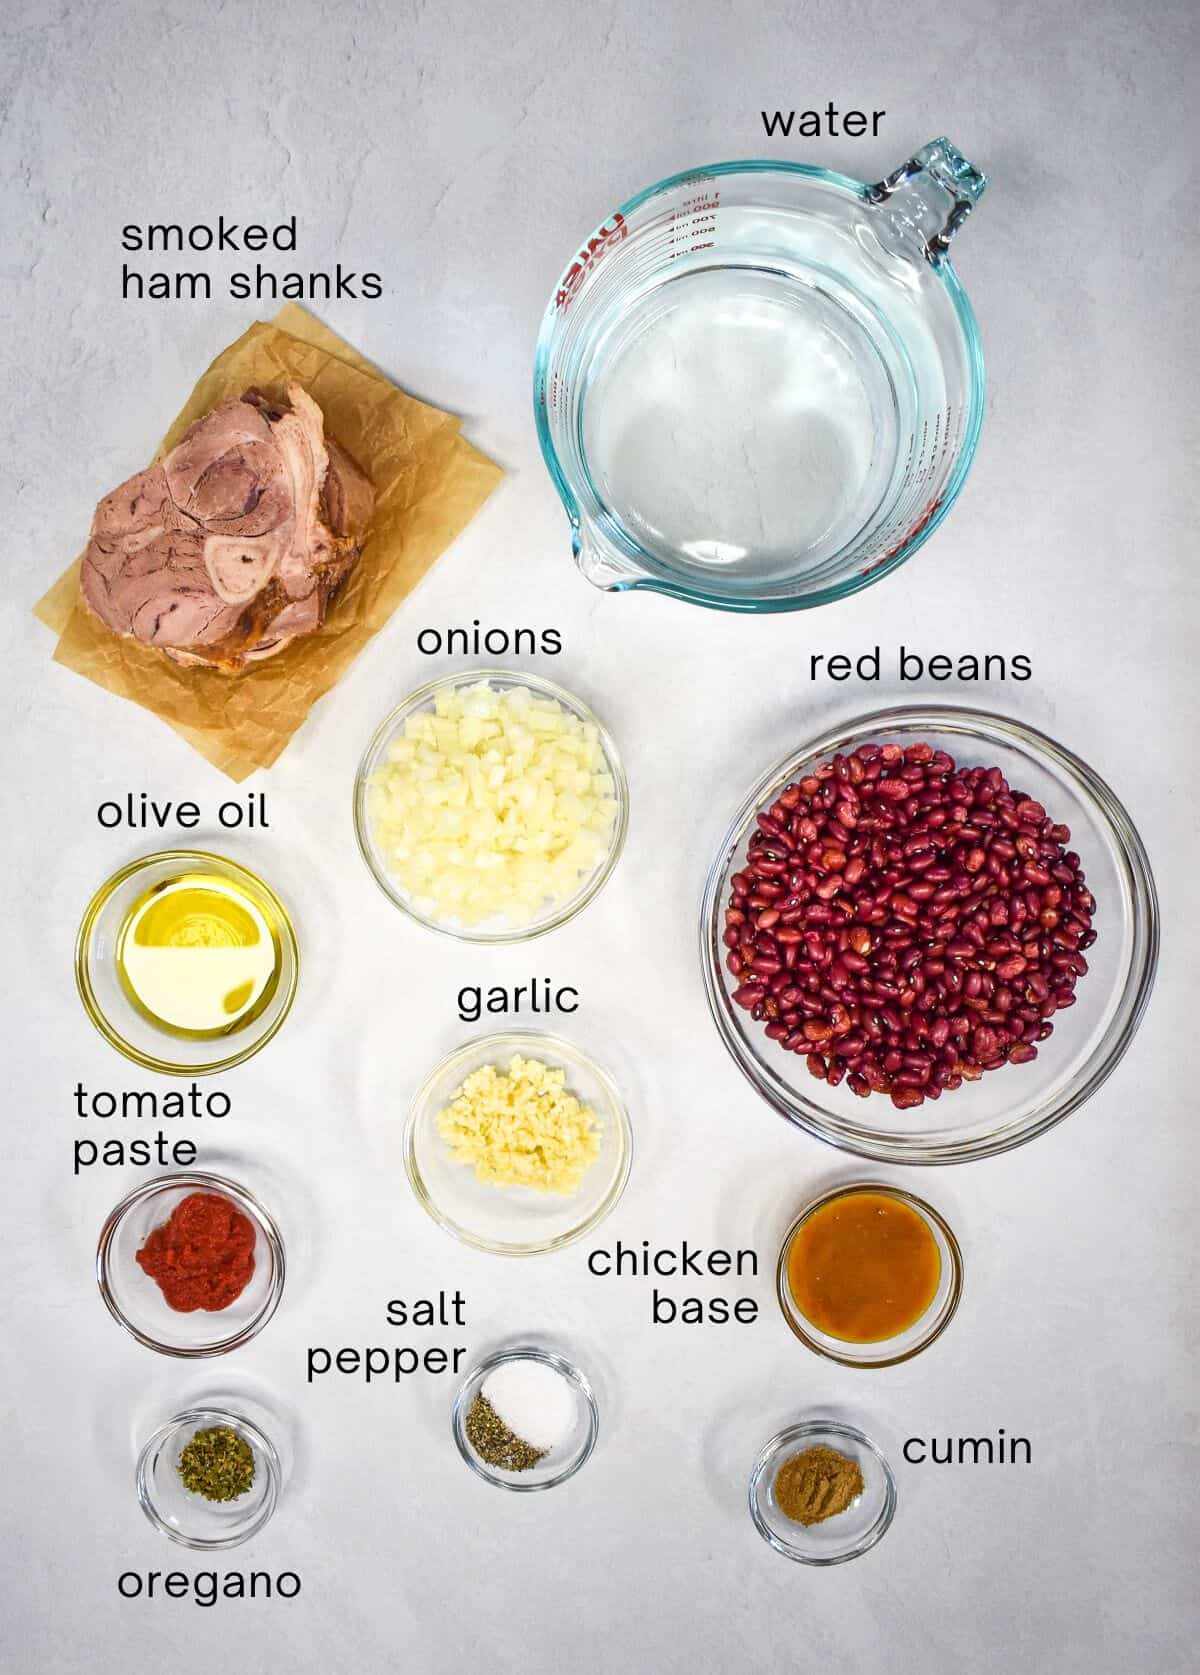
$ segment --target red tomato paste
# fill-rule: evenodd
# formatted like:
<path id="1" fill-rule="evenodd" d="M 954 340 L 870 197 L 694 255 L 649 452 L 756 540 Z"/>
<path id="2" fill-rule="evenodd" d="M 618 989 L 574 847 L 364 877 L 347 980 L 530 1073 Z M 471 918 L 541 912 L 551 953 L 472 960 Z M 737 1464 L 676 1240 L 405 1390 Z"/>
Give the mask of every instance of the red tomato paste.
<path id="1" fill-rule="evenodd" d="M 252 1221 L 227 1198 L 205 1193 L 191 1193 L 179 1202 L 167 1221 L 152 1231 L 135 1258 L 146 1274 L 157 1282 L 169 1307 L 179 1312 L 220 1311 L 231 1305 L 247 1286 L 254 1272 L 255 1229 Z"/>

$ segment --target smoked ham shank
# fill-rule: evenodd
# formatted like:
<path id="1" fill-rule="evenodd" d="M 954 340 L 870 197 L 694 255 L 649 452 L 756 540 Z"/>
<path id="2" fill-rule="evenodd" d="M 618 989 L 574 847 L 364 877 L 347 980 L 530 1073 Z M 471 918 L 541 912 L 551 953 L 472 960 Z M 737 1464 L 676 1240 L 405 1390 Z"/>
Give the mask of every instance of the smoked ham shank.
<path id="1" fill-rule="evenodd" d="M 321 626 L 333 597 L 360 557 L 373 507 L 373 488 L 364 473 L 325 431 L 321 409 L 299 385 L 291 384 L 286 403 L 275 403 L 254 390 L 220 405 L 191 427 L 171 453 L 106 496 L 97 507 L 82 564 L 81 589 L 85 604 L 112 630 L 156 648 L 177 663 L 208 666 L 233 674 Z"/>

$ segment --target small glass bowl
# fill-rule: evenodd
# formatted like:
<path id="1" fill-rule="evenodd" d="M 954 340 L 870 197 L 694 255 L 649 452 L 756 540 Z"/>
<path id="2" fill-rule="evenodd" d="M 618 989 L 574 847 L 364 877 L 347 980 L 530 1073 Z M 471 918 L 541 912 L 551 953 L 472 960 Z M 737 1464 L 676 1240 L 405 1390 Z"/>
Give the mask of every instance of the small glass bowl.
<path id="1" fill-rule="evenodd" d="M 451 1419 L 454 1441 L 462 1458 L 486 1483 L 519 1493 L 540 1491 L 556 1487 L 575 1475 L 593 1451 L 598 1436 L 599 1416 L 595 1395 L 587 1379 L 568 1359 L 554 1352 L 530 1346 L 521 1346 L 492 1354 L 469 1373 L 455 1399 Z M 575 1396 L 576 1410 L 575 1422 L 570 1435 L 527 1472 L 515 1473 L 490 1464 L 477 1454 L 466 1436 L 465 1425 L 473 1403 L 490 1374 L 503 1365 L 521 1361 L 539 1363 L 559 1373 Z"/>
<path id="2" fill-rule="evenodd" d="M 951 706 L 890 708 L 844 724 L 802 745 L 758 780 L 740 806 L 707 877 L 701 919 L 701 957 L 710 1009 L 726 1047 L 746 1078 L 778 1113 L 819 1139 L 867 1159 L 908 1164 L 944 1164 L 994 1155 L 1041 1135 L 1085 1102 L 1115 1069 L 1138 1029 L 1153 986 L 1159 947 L 1158 903 L 1148 857 L 1125 808 L 1091 768 L 1049 737 L 1013 719 Z M 834 1088 L 809 1076 L 802 1059 L 767 1038 L 763 1026 L 734 1004 L 723 936 L 730 878 L 741 869 L 758 814 L 770 806 L 785 787 L 839 753 L 850 753 L 867 742 L 905 746 L 922 741 L 948 752 L 959 766 L 998 766 L 1012 787 L 1041 802 L 1055 821 L 1067 824 L 1097 904 L 1088 974 L 1078 982 L 1075 1005 L 1055 1015 L 1053 1032 L 1030 1064 L 1008 1065 L 918 1108 L 899 1112 L 882 1093 L 858 1099 L 845 1082 Z"/>
<path id="3" fill-rule="evenodd" d="M 961 1300 L 963 1281 L 963 1261 L 958 1241 L 946 1221 L 925 1201 L 901 1189 L 877 1182 L 854 1182 L 831 1189 L 809 1203 L 794 1220 L 782 1242 L 776 1270 L 776 1289 L 780 1308 L 791 1331 L 814 1353 L 851 1367 L 881 1368 L 912 1359 L 936 1340 L 949 1324 Z M 796 1234 L 812 1215 L 832 1201 L 864 1193 L 890 1197 L 906 1205 L 921 1217 L 936 1242 L 940 1259 L 940 1277 L 937 1291 L 925 1313 L 902 1334 L 875 1342 L 857 1343 L 825 1333 L 801 1313 L 792 1295 L 788 1279 L 789 1254 Z"/>
<path id="4" fill-rule="evenodd" d="M 597 895 L 615 868 L 624 845 L 628 822 L 629 787 L 614 739 L 591 710 L 567 690 L 540 676 L 490 668 L 445 675 L 419 688 L 386 716 L 371 738 L 358 769 L 354 790 L 354 826 L 359 849 L 374 879 L 389 900 L 423 926 L 465 942 L 491 944 L 527 941 L 568 923 Z M 488 923 L 468 927 L 436 919 L 423 912 L 391 876 L 375 839 L 366 804 L 370 782 L 384 761 L 390 744 L 412 715 L 431 706 L 442 693 L 484 682 L 501 691 L 524 687 L 538 695 L 552 698 L 582 721 L 595 727 L 615 792 L 616 814 L 606 855 L 567 899 L 547 903 L 539 914 L 525 924 Z"/>
<path id="5" fill-rule="evenodd" d="M 252 872 L 231 860 L 205 851 L 173 850 L 149 854 L 119 870 L 98 889 L 83 917 L 76 941 L 75 971 L 78 990 L 89 1019 L 112 1046 L 142 1067 L 164 1074 L 195 1076 L 228 1070 L 252 1057 L 278 1032 L 292 1005 L 298 981 L 299 957 L 294 928 L 286 908 L 270 888 Z M 157 1026 L 136 1008 L 122 985 L 115 958 L 120 932 L 130 910 L 153 887 L 192 869 L 226 877 L 253 900 L 277 938 L 280 965 L 275 990 L 262 1012 L 242 1028 L 211 1039 L 187 1039 Z"/>
<path id="6" fill-rule="evenodd" d="M 279 1230 L 270 1215 L 245 1188 L 221 1176 L 200 1171 L 159 1177 L 136 1188 L 116 1205 L 101 1230 L 95 1268 L 101 1295 L 113 1318 L 138 1342 L 155 1351 L 180 1358 L 197 1359 L 225 1354 L 249 1342 L 273 1316 L 281 1298 L 285 1275 L 284 1247 Z M 183 1198 L 195 1191 L 225 1197 L 249 1218 L 256 1229 L 255 1268 L 248 1286 L 225 1310 L 181 1312 L 168 1307 L 157 1281 L 143 1271 L 135 1257 L 153 1229 L 163 1224 Z"/>
<path id="7" fill-rule="evenodd" d="M 199 1407 L 175 1416 L 157 1429 L 144 1445 L 138 1460 L 136 1478 L 138 1499 L 151 1524 L 170 1539 L 195 1550 L 217 1550 L 238 1546 L 260 1531 L 271 1518 L 278 1500 L 282 1476 L 279 1458 L 274 1445 L 260 1428 L 244 1416 L 216 1407 Z M 179 1455 L 197 1431 L 218 1426 L 229 1427 L 248 1443 L 254 1454 L 255 1468 L 253 1484 L 246 1494 L 230 1502 L 212 1502 L 184 1487 L 178 1468 Z"/>
<path id="8" fill-rule="evenodd" d="M 454 1051 L 432 1071 L 414 1098 L 405 1132 L 404 1153 L 408 1178 L 419 1203 L 437 1223 L 465 1243 L 497 1255 L 528 1256 L 561 1249 L 593 1231 L 613 1209 L 623 1193 L 631 1168 L 632 1136 L 626 1108 L 610 1076 L 582 1051 L 558 1037 L 533 1031 L 512 1030 L 481 1038 Z M 477 1181 L 473 1166 L 454 1161 L 435 1123 L 467 1075 L 489 1063 L 504 1071 L 514 1055 L 535 1059 L 566 1072 L 566 1089 L 593 1110 L 601 1125 L 601 1151 L 572 1197 L 562 1197 L 523 1187 L 502 1187 Z"/>
<path id="9" fill-rule="evenodd" d="M 854 1427 L 832 1421 L 813 1420 L 791 1425 L 772 1438 L 759 1453 L 749 1481 L 749 1507 L 755 1525 L 765 1541 L 777 1552 L 799 1563 L 821 1566 L 839 1564 L 863 1555 L 878 1543 L 889 1528 L 895 1512 L 897 1497 L 894 1475 L 884 1455 L 866 1435 Z M 790 1456 L 816 1446 L 825 1446 L 858 1461 L 864 1484 L 863 1493 L 842 1513 L 808 1527 L 785 1516 L 774 1499 L 774 1484 L 777 1471 Z"/>

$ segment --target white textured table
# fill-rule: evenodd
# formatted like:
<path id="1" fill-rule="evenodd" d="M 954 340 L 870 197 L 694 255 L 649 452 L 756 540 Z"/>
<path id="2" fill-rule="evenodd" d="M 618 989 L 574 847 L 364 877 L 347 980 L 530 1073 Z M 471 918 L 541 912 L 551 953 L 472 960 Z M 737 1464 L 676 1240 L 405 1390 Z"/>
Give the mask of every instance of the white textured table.
<path id="1" fill-rule="evenodd" d="M 1196 133 L 1183 95 L 1198 55 L 1186 5 L 968 4 L 927 17 L 871 4 L 513 5 L 38 5 L 10 0 L 2 12 L 3 270 L 6 778 L 4 1236 L 0 1665 L 17 1675 L 151 1671 L 680 1671 L 1183 1673 L 1195 1660 L 1196 1205 L 1196 517 L 1183 435 L 1195 438 L 1194 235 L 1185 215 Z M 235 1110 L 200 1158 L 265 1184 L 286 1226 L 292 1273 L 278 1319 L 227 1366 L 173 1364 L 126 1341 L 99 1305 L 90 1271 L 98 1224 L 138 1171 L 71 1172 L 73 1089 L 153 1086 L 92 1034 L 72 989 L 72 941 L 79 913 L 100 878 L 153 841 L 99 829 L 95 805 L 132 789 L 216 804 L 225 783 L 156 721 L 56 667 L 29 606 L 80 543 L 97 496 L 143 461 L 202 366 L 254 316 L 248 304 L 121 301 L 119 231 L 126 222 L 215 220 L 299 218 L 299 267 L 378 269 L 386 295 L 318 310 L 411 390 L 466 415 L 468 433 L 510 471 L 495 498 L 267 775 L 272 832 L 225 847 L 257 864 L 295 906 L 305 949 L 301 999 L 280 1040 L 225 1082 Z M 1107 775 L 1145 833 L 1164 900 L 1166 935 L 1157 996 L 1129 1058 L 1089 1107 L 1032 1147 L 982 1165 L 917 1176 L 963 1236 L 969 1278 L 962 1312 L 935 1351 L 874 1376 L 824 1366 L 793 1341 L 774 1310 L 769 1271 L 777 1239 L 799 1197 L 853 1167 L 776 1119 L 743 1084 L 707 1019 L 694 946 L 695 905 L 709 855 L 750 774 L 801 728 L 892 698 L 895 689 L 811 686 L 795 654 L 903 642 L 929 650 L 1028 652 L 1036 673 L 1026 686 L 951 690 L 1047 727 Z M 916 561 L 875 590 L 820 614 L 747 621 L 593 591 L 572 571 L 562 513 L 540 464 L 529 410 L 530 352 L 542 305 L 575 241 L 627 194 L 680 166 L 765 150 L 760 107 L 826 105 L 887 110 L 877 138 L 770 142 L 774 152 L 872 178 L 945 131 L 993 180 L 954 253 L 985 335 L 991 399 L 978 461 L 958 509 Z M 353 766 L 384 707 L 444 665 L 416 654 L 418 629 L 483 621 L 562 629 L 565 654 L 537 665 L 594 701 L 620 738 L 632 784 L 633 824 L 625 858 L 600 903 L 546 942 L 486 954 L 421 934 L 385 907 L 357 858 L 348 816 Z M 469 1032 L 454 1013 L 458 986 L 539 975 L 580 988 L 572 1035 L 609 1058 L 629 1089 L 636 1131 L 635 1173 L 604 1238 L 760 1248 L 754 1328 L 651 1329 L 643 1286 L 587 1278 L 582 1251 L 513 1264 L 462 1250 L 423 1216 L 404 1184 L 398 1141 L 409 1094 L 432 1061 Z M 604 1422 L 597 1456 L 567 1488 L 546 1496 L 502 1496 L 461 1468 L 447 1434 L 451 1381 L 303 1383 L 307 1346 L 395 1342 L 383 1305 L 445 1288 L 466 1292 L 469 1327 L 426 1337 L 471 1347 L 538 1330 L 571 1347 L 599 1384 Z M 120 1573 L 206 1567 L 151 1532 L 131 1492 L 136 1443 L 189 1396 L 217 1389 L 263 1397 L 282 1418 L 296 1458 L 270 1530 L 216 1567 L 298 1571 L 299 1599 L 220 1603 L 117 1597 Z M 1033 1440 L 1031 1468 L 901 1467 L 894 1530 L 867 1560 L 824 1573 L 789 1565 L 761 1544 L 744 1510 L 746 1474 L 758 1445 L 789 1416 L 815 1407 L 859 1418 L 895 1456 L 905 1436 L 1017 1431 Z"/>

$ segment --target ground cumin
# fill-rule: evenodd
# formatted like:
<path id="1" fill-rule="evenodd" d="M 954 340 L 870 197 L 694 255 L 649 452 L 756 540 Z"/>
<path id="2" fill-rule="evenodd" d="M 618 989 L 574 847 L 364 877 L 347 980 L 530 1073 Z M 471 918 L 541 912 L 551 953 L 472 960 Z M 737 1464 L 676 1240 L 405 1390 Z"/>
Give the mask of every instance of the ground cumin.
<path id="1" fill-rule="evenodd" d="M 775 1501 L 786 1517 L 807 1527 L 843 1513 L 863 1491 L 864 1484 L 861 1469 L 856 1461 L 828 1447 L 817 1445 L 789 1458 L 777 1470 L 773 1485 Z"/>

